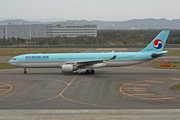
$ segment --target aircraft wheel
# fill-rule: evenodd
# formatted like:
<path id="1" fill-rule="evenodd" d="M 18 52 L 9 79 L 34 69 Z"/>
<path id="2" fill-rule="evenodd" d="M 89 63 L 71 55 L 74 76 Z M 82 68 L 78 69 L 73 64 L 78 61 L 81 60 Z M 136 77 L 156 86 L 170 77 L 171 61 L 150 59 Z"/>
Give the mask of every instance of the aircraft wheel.
<path id="1" fill-rule="evenodd" d="M 84 73 L 89 74 L 89 70 L 85 70 L 87 71 Z"/>
<path id="2" fill-rule="evenodd" d="M 95 71 L 93 70 L 92 69 L 90 73 L 93 74 L 94 74 Z"/>
<path id="3" fill-rule="evenodd" d="M 24 74 L 27 74 L 27 71 L 24 71 Z"/>

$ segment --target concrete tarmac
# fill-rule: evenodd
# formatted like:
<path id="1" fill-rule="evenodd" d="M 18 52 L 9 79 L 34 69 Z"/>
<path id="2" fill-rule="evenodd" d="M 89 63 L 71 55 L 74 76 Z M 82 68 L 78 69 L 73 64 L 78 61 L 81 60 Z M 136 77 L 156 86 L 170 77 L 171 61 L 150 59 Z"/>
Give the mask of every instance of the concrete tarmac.
<path id="1" fill-rule="evenodd" d="M 131 110 L 113 109 L 85 109 L 81 110 L 69 109 L 61 110 L 63 109 L 39 109 L 41 110 L 33 109 L 25 109 L 27 110 L 22 109 L 18 110 L 17 109 L 15 110 L 0 110 L 0 119 L 3 120 L 179 120 L 180 118 L 180 110 L 178 109 L 135 109 Z"/>
<path id="2" fill-rule="evenodd" d="M 179 70 L 164 70 L 147 67 L 129 66 L 131 67 L 98 69 L 94 75 L 88 74 L 90 75 L 85 74 L 84 71 L 77 71 L 71 74 L 63 74 L 60 69 L 27 69 L 28 74 L 23 74 L 23 69 L 20 68 L 16 69 L 0 70 L 0 119 L 11 120 L 26 120 L 30 119 L 39 120 L 70 120 L 74 119 L 89 120 L 100 119 L 105 120 L 109 119 L 114 120 L 132 120 L 130 119 L 139 120 L 145 119 L 148 120 L 156 119 L 161 120 L 180 120 L 180 91 L 174 91 L 169 88 L 172 86 L 180 83 L 180 79 Z"/>
<path id="3" fill-rule="evenodd" d="M 176 84 L 179 84 L 180 80 L 179 70 L 164 70 L 152 68 L 144 67 L 126 67 L 122 68 L 105 68 L 97 69 L 94 75 L 89 74 L 85 74 L 83 70 L 76 71 L 71 74 L 63 74 L 60 69 L 27 69 L 28 74 L 23 74 L 23 69 L 19 68 L 18 69 L 0 70 L 0 108 L 13 109 L 107 109 L 108 108 L 127 109 L 179 109 L 180 99 L 180 94 L 176 91 L 171 90 L 170 87 Z"/>

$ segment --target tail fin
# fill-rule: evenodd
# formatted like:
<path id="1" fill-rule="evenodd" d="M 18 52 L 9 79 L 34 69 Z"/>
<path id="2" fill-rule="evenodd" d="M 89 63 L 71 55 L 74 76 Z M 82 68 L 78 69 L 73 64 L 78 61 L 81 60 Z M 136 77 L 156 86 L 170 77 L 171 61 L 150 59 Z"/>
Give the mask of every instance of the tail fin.
<path id="1" fill-rule="evenodd" d="M 170 32 L 169 30 L 164 30 L 160 32 L 154 39 L 147 47 L 140 51 L 138 52 L 154 52 L 152 51 L 157 52 L 162 52 L 163 49 L 167 39 Z"/>

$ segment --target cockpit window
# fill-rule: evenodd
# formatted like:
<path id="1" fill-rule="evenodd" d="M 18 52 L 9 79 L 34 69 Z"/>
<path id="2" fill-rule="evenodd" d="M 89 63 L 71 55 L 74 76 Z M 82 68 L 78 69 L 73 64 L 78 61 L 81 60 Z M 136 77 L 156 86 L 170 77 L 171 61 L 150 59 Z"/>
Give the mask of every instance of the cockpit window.
<path id="1" fill-rule="evenodd" d="M 16 60 L 16 58 L 13 58 L 13 60 Z"/>

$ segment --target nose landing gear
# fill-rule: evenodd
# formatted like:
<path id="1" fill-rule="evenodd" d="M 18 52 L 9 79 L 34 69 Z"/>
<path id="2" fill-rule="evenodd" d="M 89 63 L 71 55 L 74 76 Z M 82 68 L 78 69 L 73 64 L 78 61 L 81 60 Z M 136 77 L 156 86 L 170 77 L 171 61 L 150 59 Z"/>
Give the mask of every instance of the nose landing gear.
<path id="1" fill-rule="evenodd" d="M 26 68 L 24 68 L 24 74 L 27 74 Z"/>

